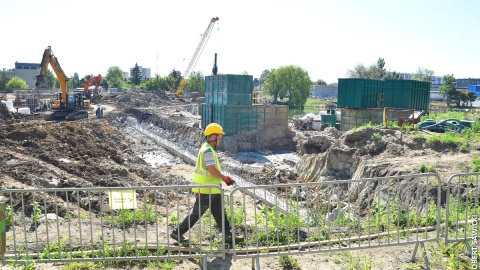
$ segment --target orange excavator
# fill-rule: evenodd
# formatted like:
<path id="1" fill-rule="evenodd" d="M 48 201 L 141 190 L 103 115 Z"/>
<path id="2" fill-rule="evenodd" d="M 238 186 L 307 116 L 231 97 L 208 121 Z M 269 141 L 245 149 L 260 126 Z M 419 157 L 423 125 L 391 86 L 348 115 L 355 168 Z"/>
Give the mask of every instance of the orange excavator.
<path id="1" fill-rule="evenodd" d="M 102 77 L 99 73 L 99 75 L 95 76 L 92 77 L 85 82 L 84 87 L 84 91 L 83 93 L 87 99 L 92 101 L 93 100 L 99 99 L 97 97 L 101 90 L 101 89 L 98 88 L 101 81 Z M 92 92 L 89 88 L 91 84 L 92 84 L 95 83 L 95 87 L 93 90 L 93 94 Z"/>
<path id="2" fill-rule="evenodd" d="M 99 75 L 95 76 L 92 77 L 85 82 L 84 87 L 84 93 L 85 95 L 90 92 L 91 94 L 91 91 L 89 91 L 89 88 L 92 83 L 95 83 L 94 93 L 97 94 L 100 92 L 98 90 L 99 84 L 101 81 L 102 77 L 99 73 Z"/>

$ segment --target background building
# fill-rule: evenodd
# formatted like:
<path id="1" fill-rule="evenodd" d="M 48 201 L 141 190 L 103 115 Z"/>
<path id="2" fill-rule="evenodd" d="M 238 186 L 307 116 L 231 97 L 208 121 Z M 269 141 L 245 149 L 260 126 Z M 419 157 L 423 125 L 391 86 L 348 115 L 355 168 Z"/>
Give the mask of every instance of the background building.
<path id="1" fill-rule="evenodd" d="M 338 95 L 338 86 L 334 85 L 312 85 L 311 93 L 311 97 L 337 97 Z"/>
<path id="2" fill-rule="evenodd" d="M 41 67 L 41 64 L 33 63 L 27 63 L 15 62 L 15 71 L 14 69 L 15 76 L 19 77 L 25 81 L 29 89 L 30 88 L 34 88 L 35 86 L 35 78 L 38 74 Z"/>
<path id="3" fill-rule="evenodd" d="M 476 85 L 480 85 L 480 78 L 465 78 L 461 79 L 456 79 L 456 83 L 457 89 L 466 89 L 469 87 L 467 86 Z"/>

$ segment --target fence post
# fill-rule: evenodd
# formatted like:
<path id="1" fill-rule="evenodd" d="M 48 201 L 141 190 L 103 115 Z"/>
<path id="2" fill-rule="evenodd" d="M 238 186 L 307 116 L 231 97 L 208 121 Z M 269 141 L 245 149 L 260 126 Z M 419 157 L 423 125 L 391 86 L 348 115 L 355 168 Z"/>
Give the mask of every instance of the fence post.
<path id="1" fill-rule="evenodd" d="M 6 248 L 6 213 L 5 204 L 4 202 L 0 202 L 0 256 L 4 256 Z"/>

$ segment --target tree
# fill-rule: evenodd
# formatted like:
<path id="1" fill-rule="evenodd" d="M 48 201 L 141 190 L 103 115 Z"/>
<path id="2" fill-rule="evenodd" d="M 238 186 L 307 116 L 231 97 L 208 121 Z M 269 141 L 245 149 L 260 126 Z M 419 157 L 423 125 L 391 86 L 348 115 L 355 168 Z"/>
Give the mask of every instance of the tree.
<path id="1" fill-rule="evenodd" d="M 177 71 L 174 69 L 170 72 L 169 77 L 173 78 L 173 80 L 171 79 L 170 78 L 168 84 L 171 86 L 176 88 L 180 83 L 181 79 L 182 81 L 182 76 L 180 71 Z"/>
<path id="2" fill-rule="evenodd" d="M 160 77 L 157 73 L 155 77 L 155 78 L 152 79 L 145 82 L 145 89 L 148 90 L 153 90 L 164 89 L 166 84 L 166 81 L 164 77 Z"/>
<path id="3" fill-rule="evenodd" d="M 2 74 L 0 78 L 0 91 L 3 92 L 6 90 L 6 85 L 8 81 L 8 79 L 5 73 L 6 72 L 2 72 Z"/>
<path id="4" fill-rule="evenodd" d="M 126 89 L 126 85 L 127 86 L 125 82 L 123 73 L 121 69 L 117 66 L 112 66 L 107 70 L 106 79 L 107 80 L 109 87 L 111 87 L 121 89 Z"/>
<path id="5" fill-rule="evenodd" d="M 386 75 L 385 73 L 384 79 L 395 80 L 403 80 L 404 76 L 404 74 L 402 73 L 398 73 L 395 71 L 391 72 L 386 72 Z"/>
<path id="6" fill-rule="evenodd" d="M 317 85 L 327 85 L 327 84 L 324 80 L 320 79 L 319 79 L 312 84 Z"/>
<path id="7" fill-rule="evenodd" d="M 140 84 L 142 79 L 142 73 L 139 67 L 136 62 L 135 67 L 131 69 L 131 75 L 130 80 L 133 85 L 135 85 L 135 86 Z"/>
<path id="8" fill-rule="evenodd" d="M 312 83 L 307 71 L 301 68 L 296 66 L 291 65 L 278 68 L 274 71 L 279 90 L 279 94 L 283 96 L 289 93 L 289 98 L 288 100 L 289 108 L 294 109 L 299 109 L 303 110 L 306 102 L 309 96 Z"/>
<path id="9" fill-rule="evenodd" d="M 26 81 L 17 76 L 15 76 L 11 79 L 10 79 L 6 85 L 7 88 L 19 88 L 24 89 L 28 88 Z"/>
<path id="10" fill-rule="evenodd" d="M 276 101 L 279 96 L 279 93 L 280 89 L 278 86 L 277 77 L 276 79 L 275 69 L 271 69 L 268 73 L 265 70 L 261 75 L 266 74 L 266 78 L 263 84 L 263 88 L 269 95 L 273 96 L 273 100 Z"/>
<path id="11" fill-rule="evenodd" d="M 270 72 L 270 70 L 264 70 L 261 74 L 260 79 L 259 77 L 260 83 L 261 84 L 262 84 L 266 81 L 268 76 Z"/>
<path id="12" fill-rule="evenodd" d="M 453 74 L 446 74 L 448 75 L 444 75 L 444 83 L 439 89 L 439 94 L 443 96 L 446 100 L 448 108 L 449 106 L 450 108 L 450 103 L 458 98 L 458 94 L 456 88 L 456 80 Z"/>
<path id="13" fill-rule="evenodd" d="M 193 91 L 204 91 L 205 87 L 205 80 L 202 72 L 192 72 L 186 83 L 185 88 L 186 89 L 183 90 L 192 92 Z"/>
<path id="14" fill-rule="evenodd" d="M 426 68 L 422 67 L 418 67 L 417 71 L 412 75 L 412 79 L 417 80 L 431 82 L 432 77 L 434 76 L 435 72 Z"/>
<path id="15" fill-rule="evenodd" d="M 362 64 L 357 64 L 352 70 L 348 70 L 346 75 L 350 78 L 356 78 L 375 79 L 379 80 L 386 79 L 403 79 L 403 74 L 399 73 L 395 71 L 391 72 L 389 71 L 387 72 L 385 67 L 386 63 L 384 58 L 379 58 L 376 64 L 373 64 L 367 67 Z"/>
<path id="16" fill-rule="evenodd" d="M 474 106 L 473 105 L 473 102 L 476 101 L 477 97 L 475 92 L 473 92 L 469 91 L 468 93 L 468 97 L 467 99 L 470 103 L 470 107 Z"/>
<path id="17" fill-rule="evenodd" d="M 109 88 L 108 81 L 104 78 L 103 77 L 99 85 L 100 86 L 104 87 L 103 88 L 103 89 L 107 89 Z"/>
<path id="18" fill-rule="evenodd" d="M 460 101 L 462 106 L 468 106 L 469 99 L 468 92 L 469 91 L 464 90 L 460 90 L 458 94 L 459 98 L 459 102 Z"/>
<path id="19" fill-rule="evenodd" d="M 376 67 L 375 72 L 379 72 L 378 76 L 382 79 L 384 78 L 386 73 L 385 66 L 385 62 L 384 58 L 380 58 L 377 60 L 377 64 Z"/>
<path id="20" fill-rule="evenodd" d="M 49 68 L 48 70 L 47 68 L 46 73 L 46 77 L 45 75 L 46 80 L 44 84 L 44 86 L 50 89 L 52 89 L 56 87 L 56 85 L 59 85 L 59 83 L 58 79 Z"/>

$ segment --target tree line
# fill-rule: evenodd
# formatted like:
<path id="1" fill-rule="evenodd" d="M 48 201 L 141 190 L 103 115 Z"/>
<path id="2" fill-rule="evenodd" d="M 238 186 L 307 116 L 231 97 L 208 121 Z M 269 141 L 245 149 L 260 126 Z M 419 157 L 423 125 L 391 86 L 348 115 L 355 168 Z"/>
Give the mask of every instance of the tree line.
<path id="1" fill-rule="evenodd" d="M 289 108 L 302 110 L 311 92 L 311 85 L 326 85 L 325 81 L 320 79 L 312 81 L 307 71 L 300 67 L 292 65 L 288 65 L 263 71 L 259 80 L 263 90 L 273 98 L 273 102 L 283 101 Z M 156 90 L 160 89 L 176 91 L 182 79 L 187 79 L 184 91 L 204 91 L 205 85 L 204 75 L 200 72 L 192 72 L 189 78 L 184 78 L 180 72 L 174 69 L 166 76 L 157 75 L 151 79 L 143 76 L 137 62 L 130 72 L 130 79 L 125 79 L 122 69 L 117 66 L 111 66 L 99 84 L 106 89 L 113 88 L 124 90 L 135 88 L 150 90 Z M 400 72 L 387 70 L 384 58 L 379 58 L 376 63 L 369 66 L 358 64 L 352 69 L 346 72 L 347 78 L 382 79 L 404 80 L 405 74 Z M 439 94 L 445 98 L 448 106 L 452 104 L 458 106 L 472 104 L 477 98 L 475 93 L 456 89 L 456 80 L 453 74 L 443 75 L 444 83 L 439 89 Z M 8 88 L 27 88 L 26 82 L 16 76 L 8 81 L 3 73 L 0 79 L 0 92 Z M 430 82 L 435 73 L 430 69 L 419 67 L 416 72 L 412 74 L 411 79 Z M 78 73 L 74 73 L 69 82 L 69 88 L 83 88 L 86 81 L 94 75 L 89 75 L 79 78 Z M 59 88 L 59 83 L 53 72 L 47 69 L 45 87 L 52 88 Z M 249 74 L 244 71 L 244 75 Z"/>

